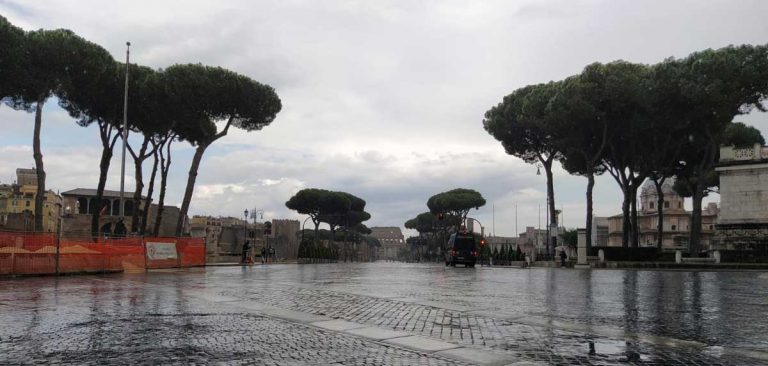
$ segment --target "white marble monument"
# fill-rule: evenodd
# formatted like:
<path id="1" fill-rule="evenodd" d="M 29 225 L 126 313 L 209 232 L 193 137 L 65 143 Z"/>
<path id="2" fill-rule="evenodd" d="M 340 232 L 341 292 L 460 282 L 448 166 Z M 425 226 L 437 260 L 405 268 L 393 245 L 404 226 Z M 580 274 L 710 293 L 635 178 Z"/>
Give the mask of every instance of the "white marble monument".
<path id="1" fill-rule="evenodd" d="M 720 161 L 715 170 L 719 173 L 721 208 L 717 224 L 716 249 L 736 249 L 745 250 L 766 249 L 759 247 L 768 246 L 768 147 L 756 144 L 751 148 L 720 147 Z"/>

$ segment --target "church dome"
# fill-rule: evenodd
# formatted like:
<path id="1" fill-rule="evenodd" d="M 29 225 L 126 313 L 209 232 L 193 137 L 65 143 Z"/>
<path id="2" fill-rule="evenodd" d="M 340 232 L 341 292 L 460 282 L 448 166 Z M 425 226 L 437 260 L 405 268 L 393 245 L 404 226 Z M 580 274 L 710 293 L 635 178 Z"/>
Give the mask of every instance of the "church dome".
<path id="1" fill-rule="evenodd" d="M 677 192 L 674 191 L 673 186 L 675 181 L 674 176 L 666 179 L 662 185 L 662 191 L 665 196 L 672 195 L 678 196 Z M 651 179 L 647 179 L 641 187 L 641 195 L 656 195 L 656 187 L 654 183 Z"/>

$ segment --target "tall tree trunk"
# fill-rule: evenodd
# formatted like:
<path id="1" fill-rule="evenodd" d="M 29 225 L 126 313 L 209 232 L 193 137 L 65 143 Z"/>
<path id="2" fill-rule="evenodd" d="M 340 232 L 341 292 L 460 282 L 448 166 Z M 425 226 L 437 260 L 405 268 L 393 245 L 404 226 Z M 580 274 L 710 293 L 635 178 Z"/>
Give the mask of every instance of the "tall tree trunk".
<path id="1" fill-rule="evenodd" d="M 705 158 L 698 165 L 695 170 L 695 179 L 693 184 L 689 183 L 689 189 L 692 195 L 692 210 L 690 224 L 689 246 L 691 255 L 698 256 L 702 248 L 701 238 L 702 234 L 702 201 L 708 188 L 705 182 L 706 172 L 711 172 L 718 159 L 717 156 L 719 149 L 718 143 L 712 134 L 707 133 L 708 141 L 708 148 L 705 153 Z"/>
<path id="2" fill-rule="evenodd" d="M 147 202 L 147 206 L 143 213 L 143 216 L 141 220 L 141 224 L 140 231 L 142 234 L 146 233 L 151 205 L 152 198 L 154 191 L 155 180 L 158 168 L 159 163 L 158 152 L 156 148 L 153 157 L 153 165 L 149 183 L 148 188 L 146 202 Z"/>
<path id="3" fill-rule="evenodd" d="M 608 171 L 619 185 L 622 191 L 623 196 L 622 209 L 622 247 L 626 248 L 630 246 L 630 241 L 632 228 L 631 209 L 634 194 L 636 197 L 636 189 L 633 188 L 634 174 L 631 170 L 629 171 L 617 169 L 613 167 L 609 167 Z"/>
<path id="4" fill-rule="evenodd" d="M 631 228 L 630 217 L 630 213 L 631 193 L 628 187 L 624 187 L 624 196 L 622 206 L 622 246 L 625 248 L 629 247 L 629 240 Z"/>
<path id="5" fill-rule="evenodd" d="M 695 188 L 692 192 L 692 202 L 693 210 L 691 215 L 690 228 L 690 251 L 692 256 L 698 256 L 698 255 L 702 248 L 701 243 L 702 217 L 702 211 L 703 189 L 700 184 L 696 184 Z"/>
<path id="6" fill-rule="evenodd" d="M 347 236 L 348 232 L 345 228 L 344 232 L 343 241 L 344 242 L 346 246 L 347 244 L 348 239 Z"/>
<path id="7" fill-rule="evenodd" d="M 102 144 L 102 153 L 99 168 L 99 180 L 97 184 L 96 198 L 97 206 L 97 210 L 91 213 L 91 229 L 92 237 L 96 239 L 99 235 L 100 225 L 100 217 L 101 203 L 103 199 L 104 192 L 111 160 L 113 156 L 113 148 L 119 135 L 111 136 L 111 127 L 105 122 L 100 122 L 98 123 L 100 131 L 100 136 Z M 112 215 L 112 207 L 110 207 L 109 215 Z"/>
<path id="8" fill-rule="evenodd" d="M 189 172 L 187 183 L 181 209 L 175 230 L 177 236 L 181 236 L 183 229 L 185 219 L 186 219 L 193 192 L 198 170 L 203 154 L 207 148 L 210 145 L 220 138 L 226 136 L 234 118 L 234 113 L 229 118 L 223 130 L 215 135 L 207 141 L 198 143 Z"/>
<path id="9" fill-rule="evenodd" d="M 588 250 L 592 245 L 592 237 L 598 235 L 592 232 L 593 220 L 594 216 L 593 211 L 593 190 L 595 182 L 594 177 L 596 166 L 601 159 L 604 150 L 608 141 L 608 123 L 604 119 L 602 122 L 602 132 L 600 136 L 600 144 L 597 150 L 591 156 L 585 152 L 583 153 L 585 160 L 587 163 L 587 173 L 588 183 L 586 195 L 587 199 L 586 237 L 586 246 Z"/>
<path id="10" fill-rule="evenodd" d="M 161 171 L 161 181 L 158 202 L 157 217 L 155 218 L 155 222 L 153 232 L 154 235 L 159 236 L 164 210 L 164 201 L 166 193 L 168 172 L 171 164 L 171 152 L 170 147 L 174 137 L 170 137 L 167 142 L 165 147 L 167 151 L 167 160 L 165 157 L 161 147 L 160 151 L 161 165 L 160 167 Z"/>
<path id="11" fill-rule="evenodd" d="M 100 228 L 100 220 L 101 201 L 102 203 L 110 163 L 112 156 L 112 149 L 104 147 L 103 149 L 99 167 L 100 172 L 97 187 L 96 197 L 95 198 L 97 203 L 95 212 L 91 212 L 91 232 L 93 237 L 98 237 Z M 110 206 L 110 216 L 112 209 Z"/>
<path id="12" fill-rule="evenodd" d="M 551 155 L 546 159 L 539 158 L 544 167 L 547 181 L 547 210 L 549 210 L 549 215 L 550 221 L 547 225 L 547 238 L 546 255 L 550 256 L 553 251 L 552 249 L 557 246 L 556 234 L 551 231 L 552 227 L 557 228 L 557 216 L 555 210 L 555 202 L 553 185 L 552 162 L 554 160 Z"/>
<path id="13" fill-rule="evenodd" d="M 593 190 L 595 182 L 593 173 L 589 172 L 587 175 L 588 181 L 586 196 L 586 245 L 588 249 L 591 247 L 592 238 L 593 232 L 592 233 L 593 219 Z"/>
<path id="14" fill-rule="evenodd" d="M 202 157 L 209 144 L 202 143 L 197 146 L 189 171 L 187 183 L 181 209 L 175 230 L 176 236 L 181 236 L 183 231 L 184 224 L 190 204 L 199 167 Z"/>
<path id="15" fill-rule="evenodd" d="M 663 205 L 664 203 L 664 193 L 662 189 L 662 186 L 666 178 L 665 176 L 660 179 L 653 179 L 654 184 L 656 188 L 657 196 L 657 210 L 658 214 L 656 246 L 658 250 L 661 250 L 663 245 L 663 217 L 664 209 Z"/>
<path id="16" fill-rule="evenodd" d="M 40 97 L 37 101 L 35 115 L 33 142 L 33 156 L 36 168 L 37 188 L 35 200 L 34 217 L 34 229 L 37 233 L 43 231 L 43 208 L 45 196 L 45 184 L 46 176 L 43 164 L 43 156 L 41 150 L 41 144 L 40 139 L 42 119 L 42 111 L 45 101 L 44 97 Z"/>
<path id="17" fill-rule="evenodd" d="M 131 232 L 138 232 L 142 225 L 139 221 L 142 216 L 140 210 L 142 203 L 141 196 L 144 187 L 143 178 L 143 161 L 148 157 L 147 150 L 149 143 L 149 137 L 145 136 L 138 155 L 134 154 L 132 149 L 131 154 L 134 160 L 135 189 L 132 200 L 133 202 L 133 207 L 131 227 Z M 147 201 L 144 206 L 144 210 L 149 210 L 148 206 L 149 202 Z"/>
<path id="18" fill-rule="evenodd" d="M 313 264 L 315 262 L 314 258 L 315 256 L 316 250 L 319 246 L 319 237 L 318 239 L 319 232 L 319 228 L 320 222 L 315 220 L 313 217 L 314 231 L 313 244 L 312 244 L 308 253 L 309 258 L 313 258 L 312 259 Z"/>

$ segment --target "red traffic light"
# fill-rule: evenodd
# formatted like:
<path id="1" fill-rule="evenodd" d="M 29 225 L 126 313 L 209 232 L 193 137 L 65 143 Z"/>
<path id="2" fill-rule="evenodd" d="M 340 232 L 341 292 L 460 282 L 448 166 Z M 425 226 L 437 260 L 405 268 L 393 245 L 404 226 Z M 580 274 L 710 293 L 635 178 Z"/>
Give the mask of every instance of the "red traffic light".
<path id="1" fill-rule="evenodd" d="M 444 214 L 442 213 L 438 213 L 437 217 L 439 221 L 440 220 L 443 220 L 444 218 Z"/>
<path id="2" fill-rule="evenodd" d="M 486 245 L 486 241 L 485 239 L 481 239 L 480 242 L 480 246 L 483 247 Z"/>

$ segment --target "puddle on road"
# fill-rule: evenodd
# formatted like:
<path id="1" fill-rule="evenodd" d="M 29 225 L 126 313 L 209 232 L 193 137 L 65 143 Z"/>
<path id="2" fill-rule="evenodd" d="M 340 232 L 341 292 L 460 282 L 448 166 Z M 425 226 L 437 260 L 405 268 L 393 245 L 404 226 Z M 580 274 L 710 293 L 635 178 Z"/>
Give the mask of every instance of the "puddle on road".
<path id="1" fill-rule="evenodd" d="M 625 342 L 621 341 L 603 340 L 598 340 L 600 341 L 590 342 L 594 347 L 594 352 L 600 354 L 611 355 L 622 354 L 626 353 L 626 346 Z"/>
<path id="2" fill-rule="evenodd" d="M 631 342 L 615 340 L 606 340 L 604 339 L 588 343 L 589 354 L 601 356 L 621 356 L 620 359 L 624 362 L 636 362 L 640 361 L 645 362 L 649 361 L 650 357 L 639 352 L 639 346 Z"/>
<path id="3" fill-rule="evenodd" d="M 719 358 L 723 355 L 724 351 L 724 347 L 720 346 L 710 346 L 703 349 L 702 352 L 706 355 Z"/>

